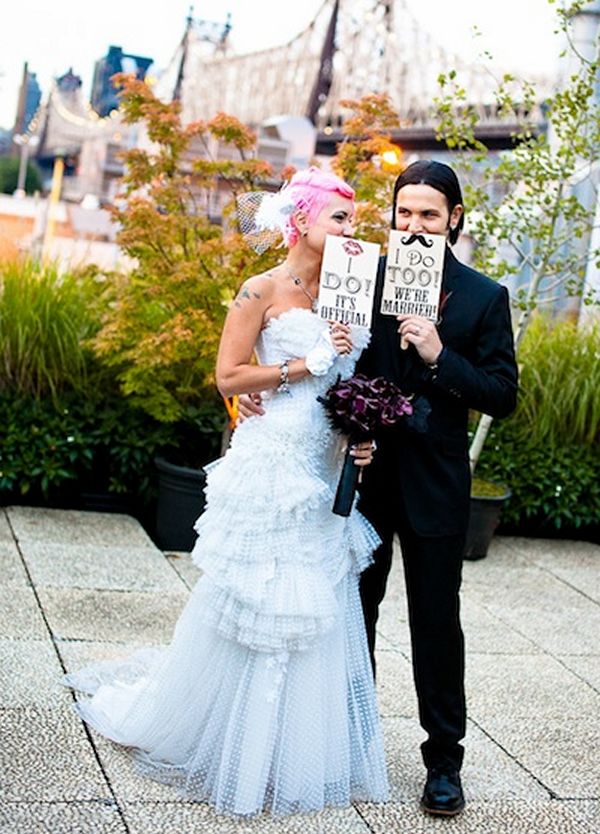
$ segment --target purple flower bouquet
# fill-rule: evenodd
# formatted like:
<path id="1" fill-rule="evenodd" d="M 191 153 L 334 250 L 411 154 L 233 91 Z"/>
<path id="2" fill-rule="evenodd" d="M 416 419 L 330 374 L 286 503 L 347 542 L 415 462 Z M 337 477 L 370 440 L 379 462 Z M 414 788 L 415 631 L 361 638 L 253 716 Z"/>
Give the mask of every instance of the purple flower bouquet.
<path id="1" fill-rule="evenodd" d="M 338 379 L 319 400 L 324 406 L 333 427 L 348 436 L 348 447 L 334 502 L 333 512 L 342 516 L 349 516 L 353 502 L 359 475 L 359 470 L 350 454 L 350 448 L 355 443 L 362 442 L 372 439 L 377 431 L 385 427 L 393 425 L 403 417 L 412 414 L 413 408 L 411 403 L 395 384 L 381 377 L 369 378 L 359 373 L 346 380 Z"/>

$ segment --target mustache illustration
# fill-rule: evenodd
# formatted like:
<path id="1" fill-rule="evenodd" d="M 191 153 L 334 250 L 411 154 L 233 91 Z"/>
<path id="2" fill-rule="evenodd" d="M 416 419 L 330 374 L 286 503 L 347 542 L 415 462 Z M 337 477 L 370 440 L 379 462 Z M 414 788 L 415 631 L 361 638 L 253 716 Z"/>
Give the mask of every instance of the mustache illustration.
<path id="1" fill-rule="evenodd" d="M 423 235 L 419 234 L 412 234 L 407 238 L 402 238 L 401 241 L 403 245 L 409 245 L 416 241 L 418 241 L 423 247 L 428 248 L 432 248 L 434 241 L 427 241 Z"/>

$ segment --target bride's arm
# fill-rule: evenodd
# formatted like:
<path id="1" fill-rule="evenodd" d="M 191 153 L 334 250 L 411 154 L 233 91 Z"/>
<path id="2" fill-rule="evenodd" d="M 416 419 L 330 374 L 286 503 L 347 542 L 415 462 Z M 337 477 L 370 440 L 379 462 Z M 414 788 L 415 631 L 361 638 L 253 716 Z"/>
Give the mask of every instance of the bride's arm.
<path id="1" fill-rule="evenodd" d="M 282 379 L 282 365 L 254 365 L 251 361 L 257 339 L 273 299 L 273 282 L 266 276 L 255 276 L 244 283 L 228 312 L 222 334 L 217 358 L 216 373 L 217 386 L 221 394 L 228 397 L 237 394 L 246 394 L 278 387 Z M 330 350 L 333 356 L 348 353 L 352 347 L 349 328 L 345 325 L 337 323 L 332 328 L 328 349 L 327 342 L 314 350 L 312 357 L 290 359 L 287 363 L 287 382 L 296 382 L 311 374 L 324 373 L 329 360 L 323 354 Z"/>
<path id="2" fill-rule="evenodd" d="M 277 388 L 281 378 L 281 369 L 279 365 L 256 365 L 251 363 L 256 342 L 272 302 L 273 292 L 272 280 L 264 276 L 254 276 L 243 284 L 227 315 L 220 342 L 216 367 L 216 379 L 218 388 L 223 397 Z M 309 372 L 303 359 L 291 359 L 288 364 L 288 381 L 295 381 L 307 376 Z"/>

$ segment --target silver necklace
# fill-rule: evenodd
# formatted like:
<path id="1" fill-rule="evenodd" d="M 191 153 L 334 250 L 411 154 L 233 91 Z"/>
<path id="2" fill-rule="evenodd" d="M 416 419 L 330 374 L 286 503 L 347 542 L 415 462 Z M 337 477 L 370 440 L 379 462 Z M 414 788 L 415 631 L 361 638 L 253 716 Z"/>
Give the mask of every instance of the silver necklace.
<path id="1" fill-rule="evenodd" d="M 318 310 L 318 298 L 312 295 L 307 289 L 304 284 L 302 280 L 297 276 L 286 266 L 285 268 L 289 276 L 292 280 L 294 284 L 300 288 L 301 290 L 311 302 L 311 309 L 315 314 Z"/>

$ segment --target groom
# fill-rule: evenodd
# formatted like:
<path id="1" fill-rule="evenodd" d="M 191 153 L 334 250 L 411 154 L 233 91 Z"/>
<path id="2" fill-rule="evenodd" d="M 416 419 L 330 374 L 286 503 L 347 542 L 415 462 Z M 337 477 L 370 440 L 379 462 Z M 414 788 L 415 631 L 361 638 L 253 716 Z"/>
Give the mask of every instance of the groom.
<path id="1" fill-rule="evenodd" d="M 414 674 L 421 723 L 428 736 L 421 749 L 428 775 L 421 803 L 426 813 L 448 816 L 459 814 L 465 804 L 460 780 L 466 719 L 464 688 L 464 648 L 459 613 L 462 556 L 468 520 L 470 484 L 467 429 L 469 408 L 502 418 L 516 407 L 517 376 L 507 290 L 458 261 L 447 247 L 438 323 L 414 315 L 400 320 L 379 314 L 385 259 L 380 262 L 371 343 L 361 358 L 357 370 L 370 376 L 384 376 L 399 385 L 404 393 L 414 393 L 418 419 L 409 427 L 402 423 L 377 437 L 378 449 L 370 466 L 364 469 L 359 508 L 378 531 L 383 542 L 361 579 L 361 595 L 374 670 L 375 627 L 391 564 L 393 536 L 399 535 L 406 581 Z M 444 234 L 450 245 L 455 244 L 464 222 L 461 188 L 455 173 L 448 165 L 422 159 L 409 166 L 395 182 L 392 227 L 410 233 Z M 248 396 L 240 398 L 240 412 L 246 416 L 262 413 L 259 396 L 254 403 Z"/>
<path id="2" fill-rule="evenodd" d="M 509 414 L 516 405 L 517 376 L 507 290 L 458 261 L 447 246 L 443 276 L 440 317 L 436 323 L 417 316 L 396 318 L 379 314 L 385 259 L 380 264 L 371 344 L 361 358 L 357 370 L 370 376 L 382 375 L 399 385 L 405 394 L 414 393 L 418 418 L 412 426 L 398 425 L 377 438 L 378 450 L 371 465 L 364 470 L 359 509 L 375 526 L 383 542 L 361 580 L 361 594 L 374 669 L 375 627 L 391 564 L 393 535 L 399 535 L 406 583 L 414 675 L 421 723 L 428 736 L 421 749 L 428 776 L 420 805 L 432 815 L 456 815 L 465 807 L 460 777 L 466 719 L 464 688 L 464 646 L 459 614 L 459 594 L 463 550 L 468 520 L 470 484 L 467 427 L 469 408 L 500 418 Z M 449 244 L 455 243 L 464 222 L 461 188 L 453 169 L 442 163 L 422 159 L 409 166 L 395 182 L 392 227 L 407 233 L 445 234 Z"/>

